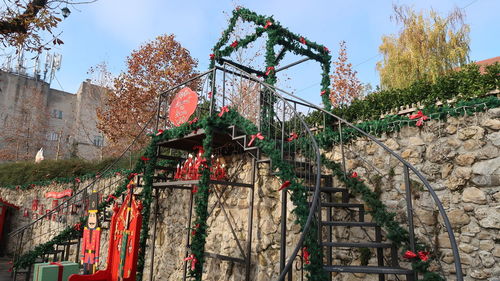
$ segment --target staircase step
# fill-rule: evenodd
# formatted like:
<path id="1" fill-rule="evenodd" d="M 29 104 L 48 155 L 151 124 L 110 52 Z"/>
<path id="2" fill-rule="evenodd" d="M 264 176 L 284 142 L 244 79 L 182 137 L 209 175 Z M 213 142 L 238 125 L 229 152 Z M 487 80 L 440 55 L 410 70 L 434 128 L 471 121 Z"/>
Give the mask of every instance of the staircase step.
<path id="1" fill-rule="evenodd" d="M 376 223 L 372 222 L 365 222 L 341 221 L 321 221 L 322 225 L 327 226 L 337 226 L 356 227 L 378 227 L 380 226 Z"/>
<path id="2" fill-rule="evenodd" d="M 363 204 L 351 203 L 335 203 L 325 202 L 321 202 L 321 206 L 323 207 L 327 207 L 344 208 L 355 208 L 364 209 L 364 205 Z"/>
<path id="3" fill-rule="evenodd" d="M 369 266 L 348 266 L 334 265 L 332 266 L 324 266 L 324 270 L 328 272 L 338 272 L 357 273 L 380 274 L 387 274 L 408 275 L 414 272 L 412 270 L 399 267 L 391 267 Z"/>
<path id="4" fill-rule="evenodd" d="M 166 155 L 158 155 L 158 158 L 168 160 L 173 160 L 179 162 L 185 161 L 186 159 L 186 158 L 174 156 Z"/>
<path id="5" fill-rule="evenodd" d="M 301 172 L 300 171 L 295 173 L 296 177 L 301 178 L 307 177 L 306 176 L 311 178 L 314 179 L 316 178 L 316 174 L 307 173 Z M 332 177 L 332 175 L 328 175 L 322 174 L 320 175 L 323 179 Z"/>
<path id="6" fill-rule="evenodd" d="M 348 190 L 344 188 L 326 187 L 320 187 L 320 192 L 329 193 L 335 193 L 344 192 L 348 192 Z M 315 189 L 315 187 L 313 186 L 308 186 L 309 191 L 312 191 L 312 193 Z M 324 204 L 323 202 L 322 204 Z"/>
<path id="7" fill-rule="evenodd" d="M 358 243 L 350 242 L 324 242 L 323 241 L 322 246 L 330 247 L 334 247 L 355 248 L 390 248 L 394 245 L 390 243 L 369 242 L 362 242 Z"/>

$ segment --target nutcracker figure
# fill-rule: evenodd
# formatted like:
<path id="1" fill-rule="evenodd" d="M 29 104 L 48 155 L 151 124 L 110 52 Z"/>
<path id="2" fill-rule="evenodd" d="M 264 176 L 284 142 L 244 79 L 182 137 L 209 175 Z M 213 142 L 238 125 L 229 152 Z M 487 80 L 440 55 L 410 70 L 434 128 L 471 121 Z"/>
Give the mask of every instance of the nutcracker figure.
<path id="1" fill-rule="evenodd" d="M 89 196 L 89 200 L 88 217 L 87 225 L 84 229 L 81 250 L 81 261 L 83 265 L 84 270 L 84 274 L 91 274 L 95 273 L 99 257 L 100 245 L 101 230 L 98 226 L 98 215 L 97 211 L 98 199 L 99 198 L 98 193 L 94 192 Z"/>

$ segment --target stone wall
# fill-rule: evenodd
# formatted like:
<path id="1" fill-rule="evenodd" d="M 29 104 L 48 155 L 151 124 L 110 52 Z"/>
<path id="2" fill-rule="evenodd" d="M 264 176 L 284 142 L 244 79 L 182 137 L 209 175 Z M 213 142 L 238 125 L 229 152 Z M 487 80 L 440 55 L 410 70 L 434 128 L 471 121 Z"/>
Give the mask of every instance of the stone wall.
<path id="1" fill-rule="evenodd" d="M 380 138 L 385 144 L 411 163 L 426 176 L 442 202 L 452 224 L 459 247 L 466 280 L 495 280 L 500 274 L 500 142 L 500 109 L 491 109 L 487 112 L 466 117 L 450 118 L 446 121 L 427 121 L 422 128 L 407 127 L 398 132 L 384 135 Z M 155 248 L 154 280 L 179 280 L 182 276 L 186 246 L 187 225 L 191 192 L 187 190 L 166 190 L 161 191 L 159 202 L 157 236 L 156 244 L 152 246 L 151 235 L 148 242 L 144 280 L 149 280 L 151 252 Z M 254 195 L 251 265 L 252 280 L 271 280 L 279 275 L 279 258 L 281 194 L 277 190 L 281 184 L 276 177 L 270 175 L 266 166 L 260 165 Z M 390 210 L 397 213 L 397 219 L 405 226 L 407 221 L 403 170 L 396 160 L 375 144 L 365 139 L 357 139 L 346 146 L 347 168 L 357 173 L 380 197 Z M 230 221 L 245 253 L 246 249 L 250 193 L 248 188 L 219 186 L 212 193 L 209 206 L 211 213 L 206 247 L 208 252 L 241 258 L 241 253 L 227 222 Z M 431 197 L 415 176 L 411 175 L 413 201 L 417 238 L 433 247 L 433 254 L 438 256 L 440 263 L 432 263 L 432 270 L 443 270 L 447 280 L 454 280 L 453 260 L 447 234 Z M 242 280 L 245 270 L 244 264 L 207 258 L 203 280 Z M 236 155 L 226 158 L 228 173 L 233 180 L 244 183 L 251 182 L 251 160 L 250 156 Z M 373 231 L 356 229 L 338 228 L 334 230 L 335 241 L 365 241 L 374 237 Z M 0 197 L 19 205 L 31 204 L 32 191 L 0 190 Z M 359 265 L 361 261 L 359 250 L 337 249 L 333 255 L 336 263 Z M 293 215 L 288 214 L 287 254 L 292 251 L 298 238 L 298 230 L 293 221 Z M 344 281 L 377 280 L 378 276 L 358 274 L 336 274 L 333 280 Z M 107 231 L 102 236 L 101 267 L 103 269 L 106 256 Z M 340 147 L 326 153 L 332 160 L 341 161 Z M 337 219 L 353 216 L 348 212 L 336 212 Z M 377 265 L 374 250 L 368 264 Z M 224 210 L 217 203 L 217 193 L 225 204 Z M 351 203 L 364 203 L 358 198 L 351 198 Z M 37 192 L 54 189 L 47 187 Z M 293 210 L 290 202 L 286 209 Z M 153 224 L 151 220 L 150 231 L 152 235 Z M 370 221 L 370 216 L 366 215 L 365 220 Z"/>
<path id="2" fill-rule="evenodd" d="M 500 176 L 500 107 L 470 116 L 457 118 L 450 118 L 446 121 L 427 121 L 423 127 L 405 127 L 399 132 L 384 135 L 380 138 L 386 145 L 412 164 L 426 177 L 442 202 L 447 213 L 456 236 L 466 280 L 499 280 L 500 272 Z M 405 226 L 407 221 L 403 168 L 397 160 L 376 144 L 366 139 L 358 139 L 345 147 L 346 155 L 346 166 L 349 171 L 356 171 L 380 197 L 389 209 L 397 213 L 397 217 Z M 437 254 L 448 280 L 454 280 L 453 258 L 448 238 L 443 222 L 429 193 L 414 174 L 410 174 L 415 214 L 416 234 L 423 242 L 437 247 Z M 340 147 L 336 148 L 327 154 L 336 161 L 342 161 Z M 439 264 L 433 264 L 433 269 L 439 269 Z"/>

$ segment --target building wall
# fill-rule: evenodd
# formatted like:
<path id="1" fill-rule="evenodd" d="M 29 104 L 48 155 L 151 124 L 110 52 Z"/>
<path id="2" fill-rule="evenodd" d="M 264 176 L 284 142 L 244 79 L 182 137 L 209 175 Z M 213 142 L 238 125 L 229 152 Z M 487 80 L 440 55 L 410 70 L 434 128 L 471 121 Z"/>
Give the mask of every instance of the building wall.
<path id="1" fill-rule="evenodd" d="M 83 82 L 76 94 L 66 92 L 50 88 L 48 83 L 26 76 L 0 71 L 0 133 L 0 149 L 10 148 L 10 155 L 14 154 L 13 159 L 9 159 L 4 156 L 0 156 L 0 161 L 23 159 L 34 159 L 37 151 L 43 146 L 45 159 L 77 157 L 88 159 L 95 159 L 101 156 L 101 145 L 105 143 L 103 139 L 96 142 L 98 137 L 103 138 L 102 134 L 97 128 L 96 108 L 100 106 L 103 89 L 87 81 Z M 15 133 L 20 136 L 15 144 L 9 144 L 6 139 L 7 135 L 12 134 L 13 127 L 23 128 L 23 133 Z M 24 120 L 20 122 L 19 112 L 28 107 L 32 118 L 31 122 Z M 29 133 L 27 128 L 33 129 Z M 35 139 L 40 139 L 39 143 Z"/>

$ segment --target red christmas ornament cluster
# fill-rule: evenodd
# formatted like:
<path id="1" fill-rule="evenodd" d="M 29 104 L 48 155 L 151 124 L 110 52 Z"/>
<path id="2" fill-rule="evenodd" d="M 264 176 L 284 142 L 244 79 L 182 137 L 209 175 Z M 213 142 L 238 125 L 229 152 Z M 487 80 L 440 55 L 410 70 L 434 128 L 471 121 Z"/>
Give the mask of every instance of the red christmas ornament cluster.
<path id="1" fill-rule="evenodd" d="M 204 167 L 208 167 L 206 159 L 203 156 L 204 151 L 201 147 L 197 147 L 198 151 L 198 154 L 194 156 L 190 153 L 187 159 L 184 163 L 178 164 L 175 175 L 174 174 L 174 179 L 179 180 L 196 180 L 200 179 L 201 175 L 199 172 L 199 168 L 202 166 Z M 215 159 L 215 155 L 212 155 L 212 166 L 208 169 L 210 169 L 211 177 L 212 180 L 222 180 L 226 179 L 226 175 L 225 164 L 221 163 L 219 158 Z"/>
<path id="2" fill-rule="evenodd" d="M 424 251 L 420 251 L 417 253 L 415 253 L 409 250 L 408 250 L 404 253 L 403 257 L 407 259 L 416 259 L 417 257 L 422 261 L 428 261 L 430 252 Z"/>

